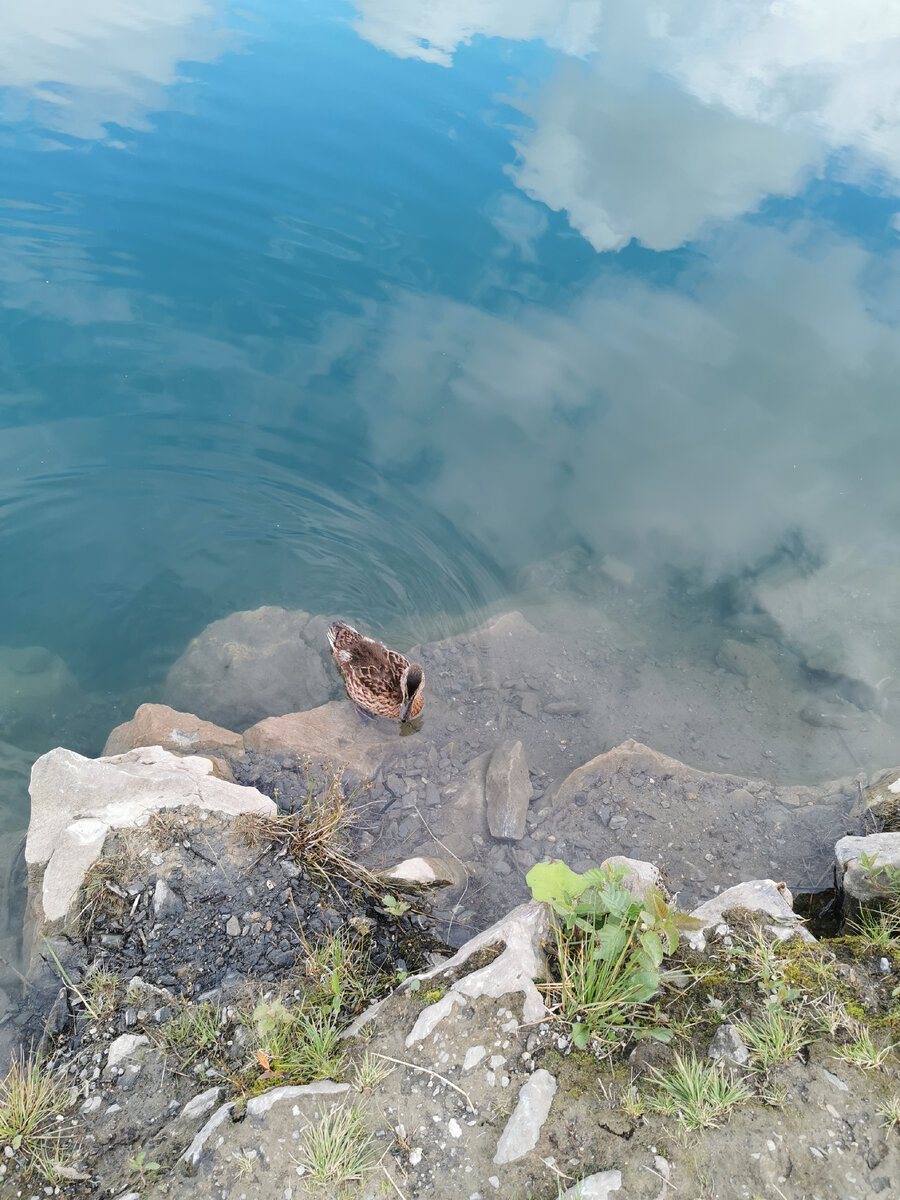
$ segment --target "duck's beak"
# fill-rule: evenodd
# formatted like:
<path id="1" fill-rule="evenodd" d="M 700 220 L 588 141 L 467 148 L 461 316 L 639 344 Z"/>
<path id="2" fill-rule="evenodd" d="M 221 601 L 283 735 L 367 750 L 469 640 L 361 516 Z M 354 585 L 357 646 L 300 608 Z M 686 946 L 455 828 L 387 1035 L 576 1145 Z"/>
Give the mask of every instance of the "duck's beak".
<path id="1" fill-rule="evenodd" d="M 408 697 L 402 702 L 400 709 L 399 719 L 402 723 L 408 721 L 412 704 L 412 698 Z"/>

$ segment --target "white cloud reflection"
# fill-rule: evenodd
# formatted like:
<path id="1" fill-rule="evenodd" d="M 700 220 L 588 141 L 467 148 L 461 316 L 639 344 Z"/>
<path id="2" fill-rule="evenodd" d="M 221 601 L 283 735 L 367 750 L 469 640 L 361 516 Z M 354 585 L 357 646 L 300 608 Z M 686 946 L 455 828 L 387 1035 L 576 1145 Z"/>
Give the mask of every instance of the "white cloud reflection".
<path id="1" fill-rule="evenodd" d="M 150 129 L 149 113 L 169 107 L 168 90 L 183 78 L 179 65 L 187 61 L 213 61 L 232 44 L 235 34 L 224 29 L 216 8 L 205 0 L 156 0 L 150 5 L 131 0 L 37 0 L 33 3 L 10 3 L 0 6 L 0 88 L 6 89 L 0 112 L 6 121 L 29 120 L 45 131 L 86 140 L 106 140 L 110 123 L 136 130 Z"/>
<path id="2" fill-rule="evenodd" d="M 568 56 L 543 84 L 515 101 L 533 122 L 515 144 L 520 156 L 512 177 L 531 197 L 567 214 L 571 224 L 599 250 L 617 249 L 634 237 L 653 249 L 670 249 L 698 235 L 707 221 L 726 220 L 755 209 L 767 194 L 794 194 L 829 155 L 843 155 L 842 172 L 853 178 L 875 171 L 900 179 L 900 3 L 861 7 L 838 0 L 781 0 L 760 4 L 713 0 L 661 5 L 655 0 L 500 0 L 478 3 L 355 0 L 360 16 L 355 27 L 363 37 L 396 54 L 450 66 L 455 49 L 478 36 L 542 41 Z"/>

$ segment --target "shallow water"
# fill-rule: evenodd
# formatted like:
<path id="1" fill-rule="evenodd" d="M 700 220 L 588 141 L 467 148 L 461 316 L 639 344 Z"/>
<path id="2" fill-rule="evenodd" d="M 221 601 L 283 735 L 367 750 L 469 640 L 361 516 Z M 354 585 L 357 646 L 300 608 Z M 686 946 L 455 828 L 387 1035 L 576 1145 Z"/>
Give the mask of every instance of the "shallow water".
<path id="1" fill-rule="evenodd" d="M 588 567 L 541 576 L 543 627 L 577 638 L 613 616 L 622 634 L 597 659 L 629 697 L 629 732 L 699 763 L 808 779 L 881 766 L 899 756 L 893 615 L 898 587 L 897 373 L 900 366 L 900 123 L 895 67 L 900 8 L 885 6 L 865 23 L 843 6 L 603 3 L 491 3 L 226 4 L 171 0 L 148 11 L 130 0 L 30 6 L 16 0 L 0 12 L 0 284 L 0 648 L 0 733 L 7 828 L 25 819 L 22 763 L 58 741 L 97 754 L 110 727 L 157 690 L 189 638 L 226 613 L 267 603 L 344 616 L 407 645 L 454 632 L 485 608 L 508 609 L 534 586 L 530 565 L 577 546 Z M 723 639 L 764 647 L 779 669 L 721 688 Z M 606 554 L 635 569 L 634 581 L 600 593 L 584 580 Z M 762 602 L 758 582 L 812 581 L 797 603 Z M 828 742 L 796 713 L 821 701 L 840 706 Z M 689 674 L 694 734 L 666 711 L 678 702 L 678 672 Z M 777 731 L 746 716 L 751 703 L 781 715 Z M 827 607 L 846 584 L 846 607 Z"/>

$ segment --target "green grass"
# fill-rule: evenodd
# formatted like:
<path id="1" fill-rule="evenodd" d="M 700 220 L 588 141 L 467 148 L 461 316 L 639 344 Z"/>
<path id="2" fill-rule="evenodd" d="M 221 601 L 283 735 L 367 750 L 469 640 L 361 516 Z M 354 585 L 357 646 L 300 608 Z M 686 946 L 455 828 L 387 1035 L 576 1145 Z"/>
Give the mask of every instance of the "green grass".
<path id="1" fill-rule="evenodd" d="M 342 1106 L 326 1115 L 316 1124 L 305 1130 L 302 1136 L 297 1161 L 309 1181 L 324 1188 L 334 1189 L 344 1184 L 360 1180 L 377 1162 L 378 1154 L 373 1135 L 367 1130 L 362 1112 L 359 1108 Z"/>
<path id="2" fill-rule="evenodd" d="M 761 1014 L 751 1020 L 736 1022 L 735 1027 L 750 1051 L 755 1066 L 765 1070 L 789 1062 L 801 1051 L 807 1040 L 807 1028 L 805 1020 L 798 1014 L 776 1004 L 765 1005 Z"/>
<path id="3" fill-rule="evenodd" d="M 862 909 L 850 924 L 848 932 L 859 938 L 867 949 L 880 952 L 900 952 L 900 913 L 894 905 L 880 908 L 872 907 Z"/>
<path id="4" fill-rule="evenodd" d="M 18 1158 L 26 1176 L 39 1175 L 50 1183 L 56 1183 L 65 1138 L 59 1118 L 69 1105 L 69 1088 L 64 1080 L 42 1069 L 36 1058 L 12 1059 L 6 1078 L 0 1082 L 0 1142 L 10 1147 Z"/>
<path id="5" fill-rule="evenodd" d="M 195 1005 L 185 1002 L 179 1012 L 163 1025 L 160 1032 L 165 1048 L 174 1054 L 180 1061 L 183 1070 L 198 1056 L 211 1053 L 217 1048 L 219 1040 L 223 1033 L 223 1016 L 219 1007 L 209 1002 Z"/>
<path id="6" fill-rule="evenodd" d="M 306 1083 L 340 1077 L 346 1067 L 346 1055 L 340 1038 L 341 1026 L 337 1016 L 331 1012 L 302 1006 L 288 1007 L 278 997 L 259 1000 L 248 1021 L 253 1037 L 253 1053 L 258 1065 L 271 1074 L 284 1077 L 279 1082 Z"/>
<path id="7" fill-rule="evenodd" d="M 86 1000 L 89 1011 L 93 1013 L 96 1019 L 100 1020 L 110 1015 L 116 1010 L 121 983 L 121 979 L 114 973 L 104 969 L 99 969 L 86 976 L 81 985 L 81 990 Z"/>
<path id="8" fill-rule="evenodd" d="M 665 1072 L 649 1068 L 657 1083 L 657 1094 L 646 1101 L 647 1110 L 677 1117 L 686 1129 L 715 1126 L 737 1106 L 752 1100 L 753 1094 L 743 1081 L 733 1081 L 726 1075 L 722 1064 L 698 1060 L 693 1053 L 688 1059 L 676 1054 L 674 1067 Z"/>
<path id="9" fill-rule="evenodd" d="M 883 1126 L 890 1130 L 900 1125 L 900 1094 L 896 1094 L 879 1106 L 877 1110 L 878 1114 L 882 1119 Z"/>
<path id="10" fill-rule="evenodd" d="M 865 1027 L 858 1026 L 856 1040 L 846 1045 L 837 1047 L 834 1052 L 836 1057 L 850 1064 L 865 1070 L 873 1070 L 881 1067 L 894 1049 L 893 1044 L 877 1048 L 870 1033 Z"/>
<path id="11" fill-rule="evenodd" d="M 361 1092 L 367 1092 L 375 1090 L 392 1072 L 394 1068 L 384 1061 L 373 1055 L 367 1050 L 361 1060 L 356 1064 L 352 1081 L 355 1088 Z"/>

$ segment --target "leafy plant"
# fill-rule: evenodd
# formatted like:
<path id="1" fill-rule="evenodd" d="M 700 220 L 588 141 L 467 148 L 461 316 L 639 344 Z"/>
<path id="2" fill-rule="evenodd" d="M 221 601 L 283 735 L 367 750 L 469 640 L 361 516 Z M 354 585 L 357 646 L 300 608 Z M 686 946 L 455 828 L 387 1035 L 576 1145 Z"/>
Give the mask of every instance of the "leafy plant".
<path id="1" fill-rule="evenodd" d="M 621 883 L 629 869 L 618 866 L 578 874 L 559 860 L 534 866 L 525 877 L 535 899 L 548 902 L 556 917 L 556 948 L 560 980 L 553 988 L 559 992 L 561 1016 L 572 1024 L 574 1044 L 583 1049 L 594 1035 L 607 1044 L 614 1044 L 625 1036 L 670 1039 L 670 1031 L 648 1023 L 648 1004 L 658 990 L 664 975 L 660 968 L 665 954 L 674 952 L 678 942 L 676 919 L 658 890 L 650 887 L 638 898 Z"/>
<path id="2" fill-rule="evenodd" d="M 735 1107 L 752 1099 L 752 1092 L 742 1080 L 734 1081 L 727 1076 L 721 1063 L 698 1060 L 693 1053 L 689 1059 L 676 1054 L 673 1068 L 667 1072 L 649 1068 L 659 1084 L 656 1096 L 647 1101 L 647 1108 L 653 1111 L 677 1116 L 684 1128 L 715 1126 Z"/>
<path id="3" fill-rule="evenodd" d="M 893 900 L 900 901 L 900 869 L 886 863 L 876 865 L 878 854 L 869 855 L 864 851 L 860 851 L 860 864 L 872 886 L 886 897 Z"/>
<path id="4" fill-rule="evenodd" d="M 147 1151 L 141 1150 L 136 1152 L 128 1164 L 128 1168 L 131 1173 L 137 1176 L 142 1182 L 162 1169 L 160 1163 L 153 1161 L 147 1161 Z"/>
<path id="5" fill-rule="evenodd" d="M 279 998 L 259 1000 L 249 1023 L 255 1034 L 255 1051 L 257 1060 L 267 1076 L 287 1076 L 294 1083 L 310 1083 L 340 1075 L 345 1065 L 345 1057 L 340 1038 L 340 1027 L 334 1014 L 315 1009 L 289 1008 Z"/>

